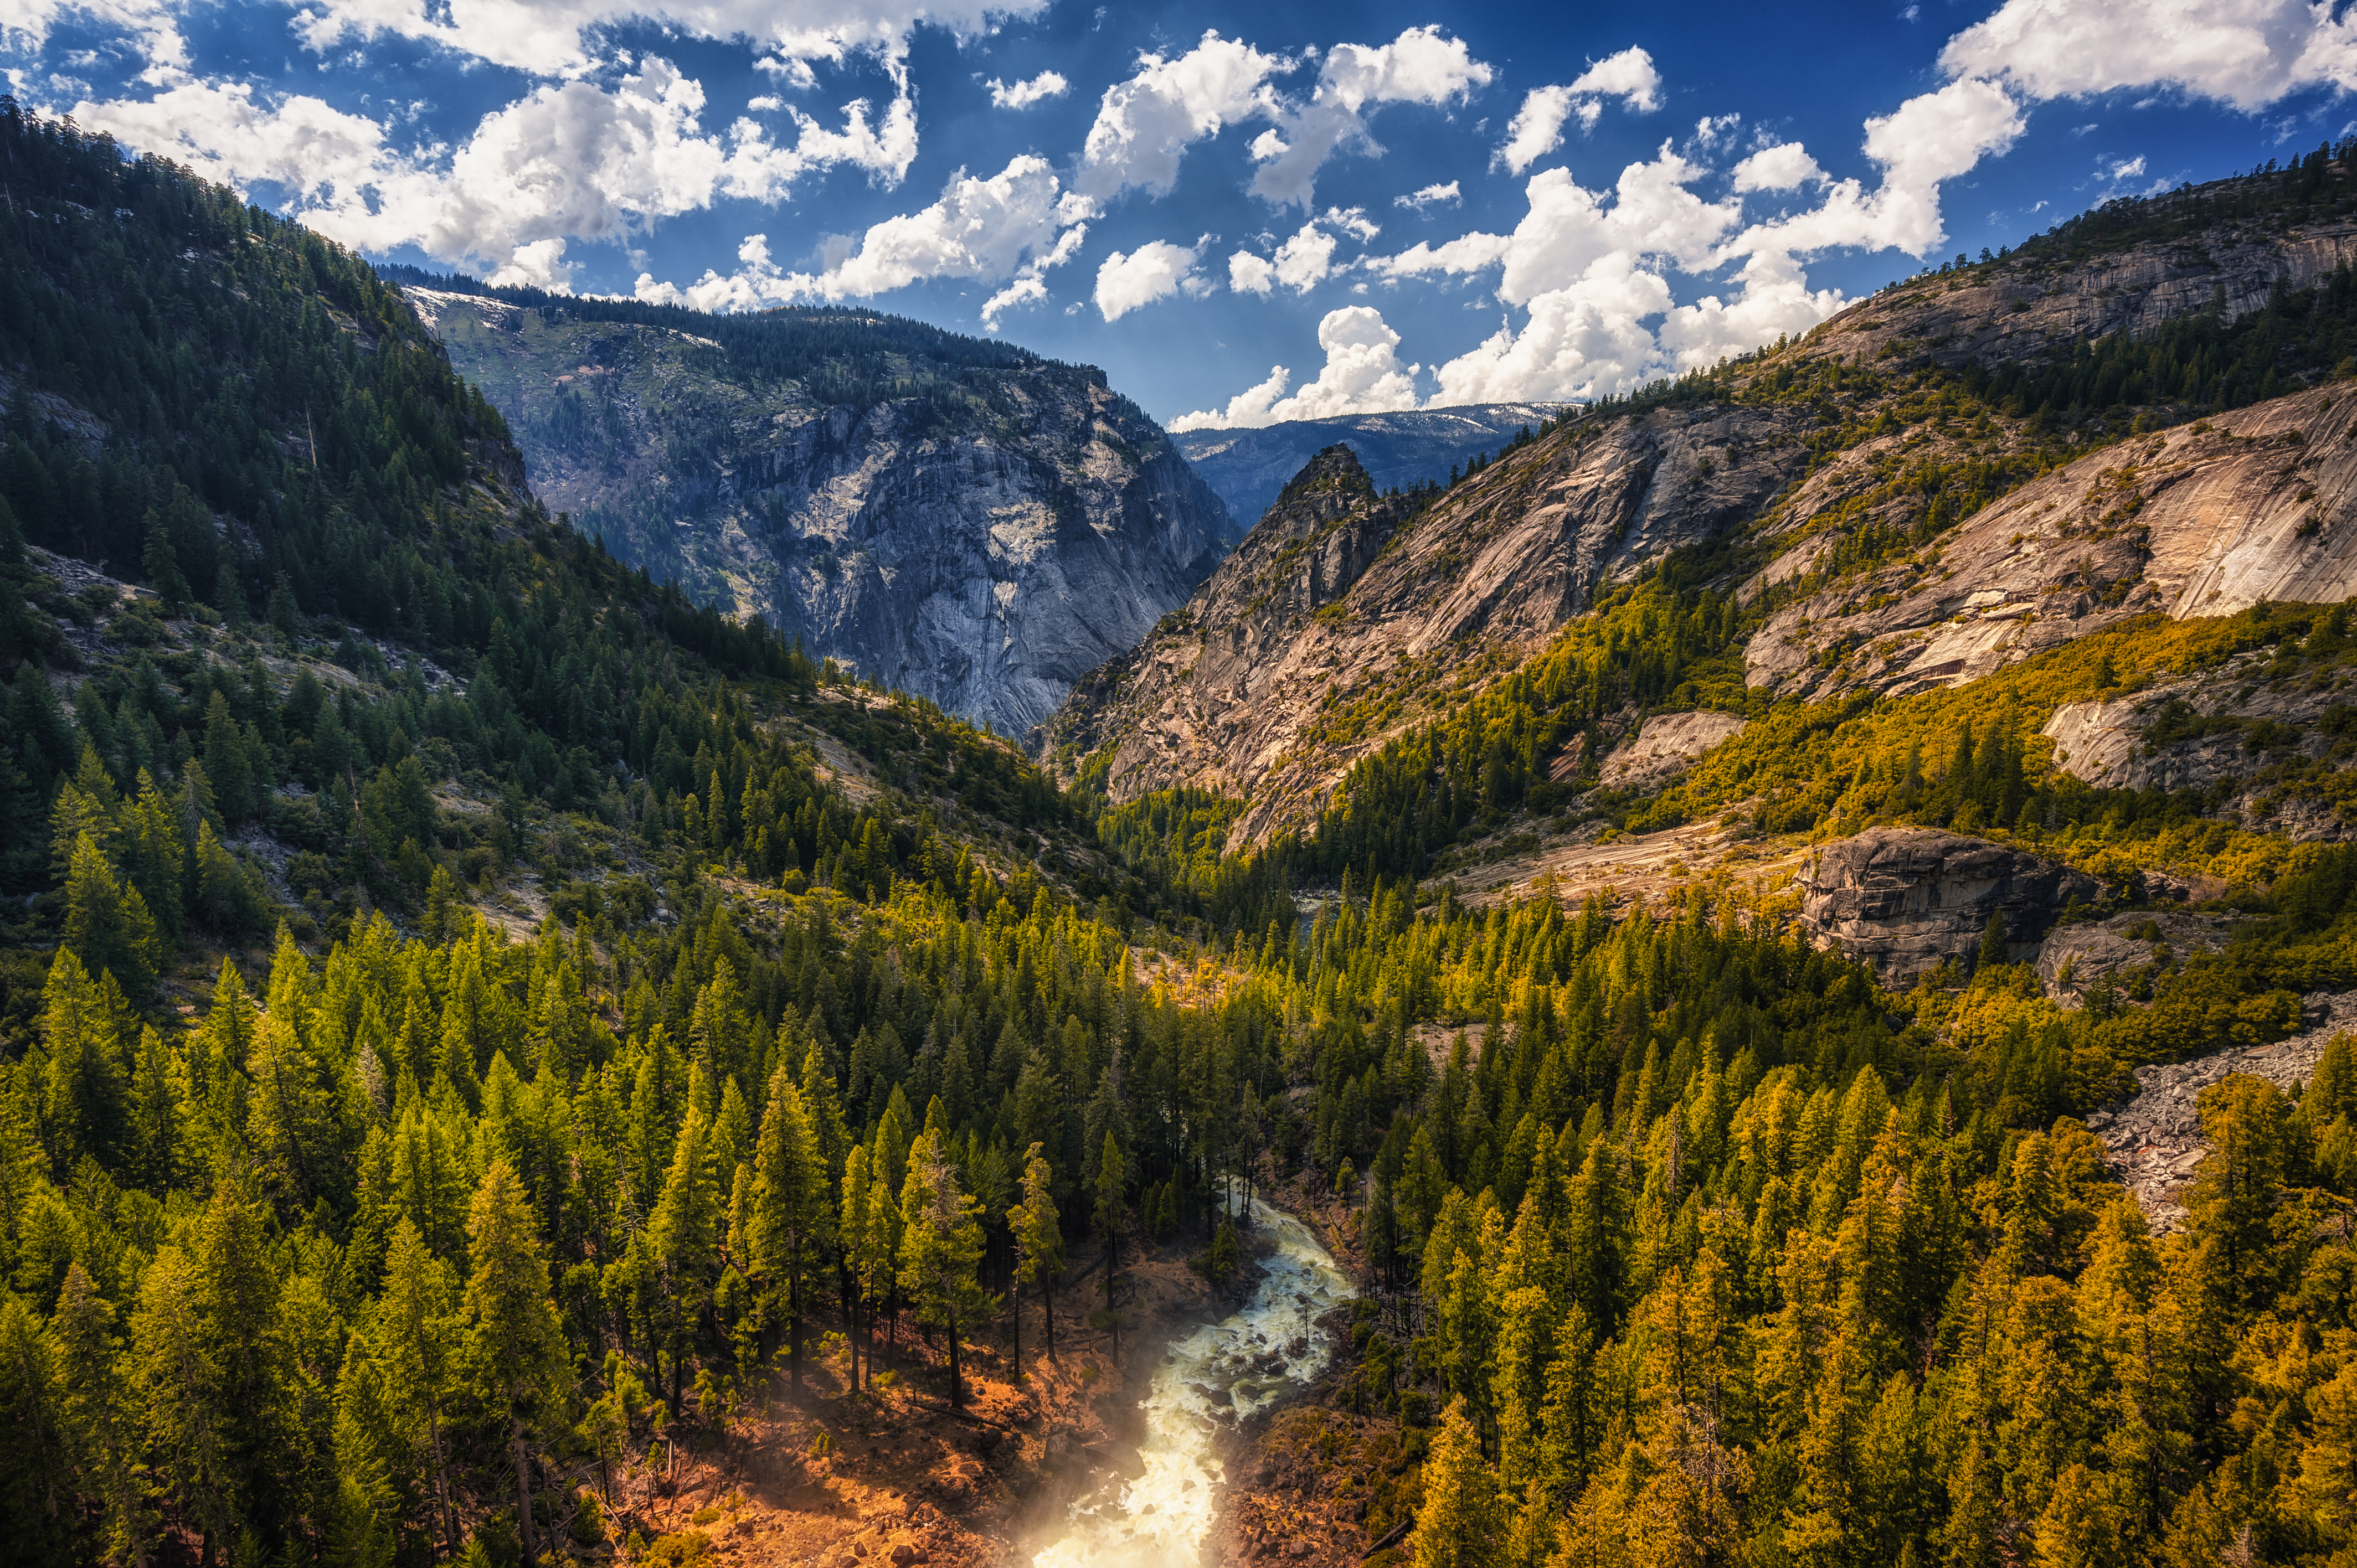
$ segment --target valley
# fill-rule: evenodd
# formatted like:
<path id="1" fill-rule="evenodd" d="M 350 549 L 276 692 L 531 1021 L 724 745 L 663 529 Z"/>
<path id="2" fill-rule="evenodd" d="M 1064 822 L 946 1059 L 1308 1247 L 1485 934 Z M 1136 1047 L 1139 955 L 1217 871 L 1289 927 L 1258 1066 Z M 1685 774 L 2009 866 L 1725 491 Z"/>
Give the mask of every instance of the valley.
<path id="1" fill-rule="evenodd" d="M 1930 266 L 1800 337 L 1584 404 L 1222 437 L 1251 485 L 1314 442 L 1246 519 L 1099 372 L 870 311 L 809 306 L 724 317 L 385 271 L 234 191 L 8 101 L 0 113 L 0 1551 L 74 1568 L 1285 1564 L 1332 1568 L 1581 1568 L 1587 1563 L 2337 1563 L 2349 1556 L 2357 1197 L 2357 140 L 2222 181 L 2111 202 L 2005 253 Z M 1456 419 L 1481 426 L 1472 455 L 1391 481 Z"/>

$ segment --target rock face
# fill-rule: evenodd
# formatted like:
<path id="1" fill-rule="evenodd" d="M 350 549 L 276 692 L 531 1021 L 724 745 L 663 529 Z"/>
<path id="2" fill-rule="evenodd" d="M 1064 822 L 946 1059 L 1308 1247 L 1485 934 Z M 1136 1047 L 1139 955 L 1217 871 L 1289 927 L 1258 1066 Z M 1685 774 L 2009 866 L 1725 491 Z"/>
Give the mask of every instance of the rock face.
<path id="1" fill-rule="evenodd" d="M 2249 826 L 2304 842 L 2346 838 L 2355 826 L 2326 800 L 2276 796 L 2260 782 L 2261 772 L 2297 757 L 2344 759 L 2357 733 L 2357 694 L 2343 678 L 2319 682 L 2275 673 L 2267 654 L 2255 651 L 2236 656 L 2217 668 L 2161 682 L 2114 699 L 2062 704 L 2040 731 L 2055 742 L 2055 766 L 2099 788 L 2145 790 L 2205 789 L 2228 781 L 2251 781 L 2235 808 Z"/>
<path id="2" fill-rule="evenodd" d="M 1607 757 L 1599 770 L 1599 783 L 1607 789 L 1646 790 L 1659 789 L 1684 772 L 1692 762 L 1749 727 L 1747 721 L 1731 714 L 1700 711 L 1648 717 L 1636 737 Z"/>
<path id="3" fill-rule="evenodd" d="M 465 374 L 508 416 L 540 497 L 630 561 L 731 612 L 761 614 L 813 650 L 1007 732 L 1026 731 L 1053 710 L 1078 676 L 1135 646 L 1205 577 L 1234 535 L 1224 507 L 1154 423 L 1092 371 L 1008 354 L 1009 365 L 957 366 L 909 397 L 810 374 L 798 381 L 731 360 L 717 342 L 677 328 L 597 317 L 595 305 L 527 309 L 490 296 L 407 289 Z M 827 387 L 848 388 L 859 401 L 835 401 Z M 930 330 L 895 322 L 903 337 Z"/>
<path id="4" fill-rule="evenodd" d="M 1738 594 L 1790 594 L 1745 649 L 1747 680 L 1780 697 L 1915 692 L 1964 682 L 2136 614 L 2218 615 L 2268 598 L 2341 599 L 2357 584 L 2357 399 L 2326 387 L 2106 448 L 2010 493 L 1899 560 L 1827 580 L 1851 555 L 1879 562 L 1929 516 L 1918 478 L 2042 450 L 2044 436 L 2002 408 L 1965 420 L 1912 372 L 2016 360 L 2035 368 L 2096 337 L 2212 309 L 2226 321 L 2265 304 L 2276 284 L 2301 288 L 2357 256 L 2357 221 L 2232 221 L 2188 237 L 2115 245 L 2093 226 L 2032 243 L 2010 257 L 1881 291 L 1790 344 L 1738 363 L 1695 399 L 1596 411 L 1505 456 L 1395 526 L 1377 559 L 1311 616 L 1286 601 L 1204 589 L 1134 657 L 1098 673 L 1042 733 L 1046 751 L 1111 748 L 1114 798 L 1189 782 L 1250 797 L 1229 841 L 1239 849 L 1311 822 L 1353 762 L 1525 660 L 1598 593 L 1678 549 L 1737 536 L 1778 549 Z M 1254 650 L 1222 683 L 1203 673 L 1219 639 Z M 1242 437 L 1202 433 L 1208 461 L 1245 460 Z M 2220 192 L 2187 195 L 2197 219 Z"/>
<path id="5" fill-rule="evenodd" d="M 2039 947 L 2036 966 L 2048 996 L 2062 1007 L 2076 1009 L 2090 991 L 2105 981 L 2118 981 L 2127 970 L 2153 963 L 2169 953 L 2179 956 L 2223 949 L 2229 937 L 2225 919 L 2175 911 L 2125 913 L 2099 922 L 2081 922 L 2054 928 Z"/>
<path id="6" fill-rule="evenodd" d="M 2093 878 L 2041 857 L 1992 843 L 1931 829 L 1874 829 L 1825 845 L 1802 876 L 1802 924 L 1848 956 L 1877 968 L 1887 985 L 1905 987 L 1950 959 L 1967 966 L 1976 952 L 1992 912 L 2003 916 L 2015 957 L 2029 956 L 2071 897 L 2092 902 L 2101 889 Z"/>
<path id="7" fill-rule="evenodd" d="M 2208 1147 L 2201 1133 L 2198 1100 L 2201 1090 L 2236 1072 L 2264 1078 L 2284 1090 L 2307 1081 L 2331 1036 L 2357 1029 L 2357 993 L 2316 993 L 2302 999 L 2308 1027 L 2298 1036 L 2268 1045 L 2230 1049 L 2181 1063 L 2139 1067 L 2134 1071 L 2139 1090 L 2126 1102 L 2091 1112 L 2085 1124 L 2105 1141 L 2108 1165 L 2136 1197 L 2157 1231 L 2177 1230 L 2188 1216 L 2182 1199 Z"/>
<path id="8" fill-rule="evenodd" d="M 1674 549 L 1712 539 L 1750 514 L 1804 467 L 1809 455 L 1792 437 L 1806 418 L 1796 409 L 1667 409 L 1561 431 L 1513 452 L 1426 505 L 1382 498 L 1347 446 L 1321 452 L 1210 581 L 1137 651 L 1091 676 L 1039 735 L 1043 751 L 1114 749 L 1106 785 L 1117 803 L 1155 789 L 1189 784 L 1251 797 L 1228 842 L 1238 849 L 1309 822 L 1351 763 L 1462 693 L 1460 682 L 1519 663 L 1591 602 L 1599 585 L 1630 575 Z"/>
<path id="9" fill-rule="evenodd" d="M 1783 693 L 1825 697 L 1867 687 L 1893 695 L 1965 682 L 2105 627 L 2158 610 L 2178 619 L 2233 614 L 2263 601 L 2339 602 L 2357 589 L 2357 402 L 2346 389 L 2319 388 L 2102 450 L 2024 486 L 1964 521 L 1941 541 L 1936 560 L 1896 564 L 1783 607 L 1746 647 L 1747 680 Z M 1819 657 L 1828 648 L 1845 650 L 1837 662 Z"/>
<path id="10" fill-rule="evenodd" d="M 1452 467 L 1462 468 L 1478 454 L 1494 454 L 1522 428 L 1537 428 L 1565 406 L 1552 403 L 1500 403 L 1282 422 L 1257 429 L 1174 432 L 1172 440 L 1243 523 L 1256 521 L 1287 483 L 1318 451 L 1337 443 L 1351 446 L 1378 490 L 1445 481 Z"/>

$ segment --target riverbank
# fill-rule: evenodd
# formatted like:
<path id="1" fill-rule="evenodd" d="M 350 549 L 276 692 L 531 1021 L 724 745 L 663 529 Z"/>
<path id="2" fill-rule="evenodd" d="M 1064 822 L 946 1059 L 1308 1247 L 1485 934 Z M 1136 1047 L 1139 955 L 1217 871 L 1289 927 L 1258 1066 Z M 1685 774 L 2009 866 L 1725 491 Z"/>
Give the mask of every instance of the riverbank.
<path id="1" fill-rule="evenodd" d="M 711 1568 L 1027 1568 L 1040 1542 L 1053 1539 L 1074 1500 L 1140 1475 L 1141 1399 L 1159 1369 L 1167 1344 L 1232 1314 L 1242 1284 L 1223 1297 L 1187 1264 L 1201 1244 L 1156 1244 L 1135 1233 L 1122 1239 L 1116 1295 L 1119 1335 L 1088 1325 L 1090 1310 L 1103 1305 L 1101 1251 L 1074 1257 L 1058 1291 L 1054 1359 L 1048 1357 L 1036 1295 L 1025 1305 L 1019 1381 L 1000 1324 L 964 1349 L 965 1412 L 949 1413 L 945 1369 L 920 1349 L 905 1322 L 898 1363 L 879 1352 L 874 1369 L 895 1372 L 888 1387 L 850 1391 L 847 1356 L 831 1337 L 805 1363 L 802 1403 L 795 1409 L 781 1374 L 769 1411 L 739 1412 L 719 1440 L 683 1444 L 665 1470 L 619 1476 L 610 1530 L 615 1545 L 675 1537 Z"/>
<path id="2" fill-rule="evenodd" d="M 1242 1424 L 1228 1443 L 1229 1488 L 1224 1510 L 1204 1553 L 1204 1563 L 1265 1563 L 1309 1568 L 1393 1568 L 1407 1560 L 1406 1535 L 1421 1500 L 1420 1466 L 1428 1434 L 1404 1428 L 1394 1415 L 1360 1413 L 1351 1394 L 1360 1369 L 1351 1330 L 1363 1307 L 1355 1302 L 1329 1312 L 1318 1325 L 1335 1349 L 1321 1376 L 1281 1404 Z M 1358 1243 L 1357 1215 L 1314 1177 L 1301 1177 L 1279 1189 L 1273 1197 L 1313 1229 L 1340 1271 L 1362 1285 L 1368 1276 Z"/>

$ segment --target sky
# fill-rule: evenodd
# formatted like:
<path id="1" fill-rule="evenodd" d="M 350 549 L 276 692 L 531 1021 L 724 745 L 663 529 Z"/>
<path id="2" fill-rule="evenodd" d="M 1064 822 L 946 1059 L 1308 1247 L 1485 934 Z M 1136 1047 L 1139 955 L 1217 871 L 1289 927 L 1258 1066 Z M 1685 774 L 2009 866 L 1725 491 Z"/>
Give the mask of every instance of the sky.
<path id="1" fill-rule="evenodd" d="M 1357 412 L 1601 396 L 1804 331 L 1851 299 L 1940 262 L 2011 245 L 2101 201 L 2240 172 L 2357 130 L 2357 13 L 2294 0 L 2024 0 L 1763 5 L 1759 0 L 1519 5 L 1364 0 L 1349 5 L 1006 0 L 0 0 L 0 68 L 20 102 L 187 164 L 368 255 L 506 282 L 734 310 L 832 302 L 869 306 L 1105 368 L 1112 383 L 1174 428 L 1213 428 Z"/>

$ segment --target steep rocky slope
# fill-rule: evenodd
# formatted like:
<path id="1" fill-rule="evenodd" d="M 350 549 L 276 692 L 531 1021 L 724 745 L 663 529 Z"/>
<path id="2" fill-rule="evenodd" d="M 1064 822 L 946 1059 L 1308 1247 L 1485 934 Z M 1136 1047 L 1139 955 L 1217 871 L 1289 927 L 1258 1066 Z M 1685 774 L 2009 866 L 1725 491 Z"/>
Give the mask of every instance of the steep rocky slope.
<path id="1" fill-rule="evenodd" d="M 616 319 L 591 302 L 524 302 L 412 285 L 407 293 L 465 374 L 510 418 L 538 494 L 628 561 L 734 613 L 759 613 L 813 649 L 970 717 L 1017 734 L 1049 713 L 1077 676 L 1134 645 L 1205 575 L 1234 533 L 1223 506 L 1154 424 L 1088 368 L 1057 365 L 994 344 L 962 362 L 960 341 L 912 324 L 836 313 L 808 313 L 813 335 L 871 320 L 906 342 L 874 364 L 818 347 L 780 366 L 735 339 L 746 328 L 672 311 L 656 319 Z M 772 330 L 791 333 L 793 313 L 777 313 Z"/>
<path id="2" fill-rule="evenodd" d="M 1356 456 L 1340 445 L 1319 454 L 1219 571 L 1139 649 L 1083 683 L 1042 733 L 1049 753 L 1108 753 L 1104 785 L 1114 801 L 1189 784 L 1250 799 L 1228 842 L 1239 846 L 1308 822 L 1348 766 L 1419 716 L 1437 711 L 1477 682 L 1518 662 L 1592 603 L 1598 587 L 1678 547 L 1706 542 L 1753 513 L 1801 469 L 1800 414 L 1780 408 L 1667 409 L 1569 427 L 1504 455 L 1474 478 L 1434 498 L 1381 499 Z"/>
<path id="3" fill-rule="evenodd" d="M 1445 481 L 1452 469 L 1462 469 L 1480 455 L 1494 453 L 1524 428 L 1536 429 L 1566 406 L 1554 403 L 1500 403 L 1287 421 L 1255 429 L 1183 431 L 1171 438 L 1244 526 L 1256 521 L 1297 473 L 1323 448 L 1337 444 L 1350 446 L 1380 491 Z"/>
<path id="4" fill-rule="evenodd" d="M 1822 697 L 1864 687 L 1896 693 L 1973 681 L 2013 661 L 2136 616 L 2158 611 L 2179 619 L 2232 614 L 2265 601 L 2339 602 L 2357 585 L 2357 402 L 2346 387 L 2310 391 L 2105 448 L 2019 489 L 1966 520 L 1931 549 L 1830 586 L 1779 608 L 1746 649 L 1750 681 L 1781 694 Z"/>
<path id="5" fill-rule="evenodd" d="M 1919 277 L 1860 302 L 1802 339 L 1566 420 L 1396 521 L 1364 574 L 1301 600 L 1245 592 L 1243 560 L 1275 556 L 1301 522 L 1274 513 L 1232 575 L 1211 581 L 1140 650 L 1092 677 L 1042 734 L 1067 768 L 1098 767 L 1114 801 L 1186 783 L 1247 797 L 1230 842 L 1238 847 L 1309 824 L 1354 762 L 1528 660 L 1612 585 L 1683 549 L 1712 548 L 1719 584 L 1767 616 L 1744 651 L 1755 703 L 1951 686 L 2136 614 L 2218 615 L 2268 598 L 2338 599 L 2357 586 L 2357 535 L 2341 521 L 2357 481 L 2349 392 L 2285 381 L 2289 395 L 2201 421 L 2181 398 L 2225 397 L 2219 338 L 2248 317 L 2278 329 L 2272 311 L 2357 258 L 2357 220 L 2341 209 L 2348 175 L 2334 162 L 2316 192 L 2259 189 L 2272 208 L 2245 215 L 2244 181 L 2091 215 L 2008 256 Z M 2091 356 L 2187 320 L 2208 324 L 2179 383 Z"/>

